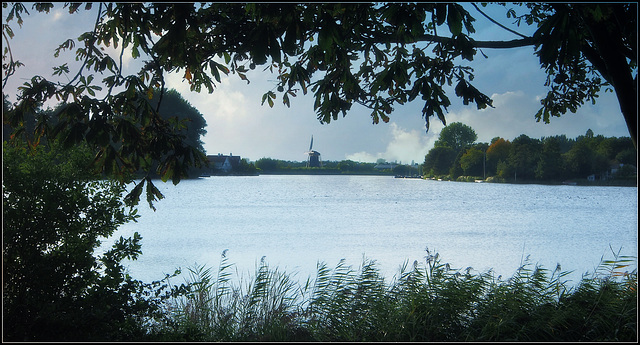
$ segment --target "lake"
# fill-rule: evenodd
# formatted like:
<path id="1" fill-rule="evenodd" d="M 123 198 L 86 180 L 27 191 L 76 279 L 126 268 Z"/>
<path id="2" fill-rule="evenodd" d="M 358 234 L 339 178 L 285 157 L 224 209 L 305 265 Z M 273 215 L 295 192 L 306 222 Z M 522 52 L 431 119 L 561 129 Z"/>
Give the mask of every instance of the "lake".
<path id="1" fill-rule="evenodd" d="M 115 237 L 132 235 L 136 231 L 142 235 L 142 256 L 137 260 L 124 262 L 133 277 L 148 282 L 158 279 L 180 267 L 185 271 L 200 264 L 217 270 L 222 252 L 226 249 L 229 262 L 235 264 L 239 272 L 252 275 L 263 256 L 270 267 L 292 274 L 303 280 L 315 274 L 317 262 L 325 262 L 331 269 L 343 258 L 355 269 L 359 268 L 364 257 L 375 260 L 384 276 L 391 278 L 406 260 L 424 262 L 427 248 L 432 254 L 439 253 L 443 262 L 461 270 L 471 266 L 477 273 L 492 270 L 505 278 L 512 276 L 528 255 L 530 262 L 552 270 L 560 263 L 563 271 L 576 270 L 570 277 L 575 283 L 586 272 L 593 272 L 603 256 L 606 260 L 613 257 L 611 249 L 637 258 L 638 220 L 637 187 L 591 187 L 558 185 L 470 183 L 394 178 L 389 176 L 317 175 L 262 175 L 242 177 L 210 177 L 183 181 L 176 185 L 154 181 L 166 198 L 155 204 L 157 211 L 150 210 L 145 200 L 140 202 L 138 222 L 123 225 L 111 238 L 103 241 L 103 247 L 111 246 Z"/>

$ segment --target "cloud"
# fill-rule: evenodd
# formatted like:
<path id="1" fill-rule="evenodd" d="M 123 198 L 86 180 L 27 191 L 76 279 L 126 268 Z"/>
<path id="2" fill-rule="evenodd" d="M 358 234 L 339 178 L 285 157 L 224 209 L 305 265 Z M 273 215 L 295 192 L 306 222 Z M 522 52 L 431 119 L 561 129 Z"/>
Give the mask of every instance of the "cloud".
<path id="1" fill-rule="evenodd" d="M 166 79 L 166 86 L 177 90 L 184 98 L 202 114 L 207 123 L 207 134 L 202 138 L 204 147 L 208 154 L 231 153 L 234 149 L 239 150 L 243 145 L 237 145 L 245 134 L 254 131 L 249 116 L 248 104 L 245 94 L 231 87 L 232 83 L 229 77 L 221 77 L 221 82 L 211 94 L 206 91 L 196 93 L 191 91 L 189 83 L 183 79 L 183 72 L 175 72 L 168 75 Z"/>
<path id="2" fill-rule="evenodd" d="M 376 162 L 379 158 L 383 158 L 381 153 L 379 153 L 375 155 L 371 153 L 363 151 L 359 152 L 357 152 L 346 156 L 346 159 L 358 162 L 362 162 L 369 163 Z"/>
<path id="3" fill-rule="evenodd" d="M 53 13 L 52 21 L 55 22 L 60 21 L 58 20 L 64 19 L 65 11 L 62 9 L 56 9 L 52 11 Z"/>
<path id="4" fill-rule="evenodd" d="M 396 160 L 403 162 L 408 163 L 412 160 L 417 160 L 424 157 L 427 153 L 427 145 L 424 134 L 424 131 L 413 130 L 407 131 L 393 123 L 391 129 L 393 138 L 390 142 L 385 153 L 390 159 Z"/>
<path id="5" fill-rule="evenodd" d="M 433 136 L 427 137 L 424 131 L 418 130 L 406 130 L 394 122 L 390 123 L 388 133 L 390 137 L 385 151 L 374 153 L 363 151 L 346 155 L 346 159 L 364 162 L 374 162 L 380 158 L 393 162 L 394 161 L 408 164 L 412 162 L 419 163 L 423 161 L 425 156 L 435 140 Z"/>
<path id="6" fill-rule="evenodd" d="M 536 124 L 534 116 L 539 104 L 534 97 L 527 96 L 523 91 L 509 91 L 504 93 L 491 95 L 494 107 L 490 107 L 480 110 L 473 107 L 467 107 L 455 112 L 450 113 L 448 117 L 448 123 L 457 122 L 461 122 L 473 128 L 478 135 L 478 142 L 490 142 L 491 139 L 498 136 L 511 139 L 523 133 L 523 128 L 529 130 Z M 532 125 L 526 126 L 527 122 Z"/>
<path id="7" fill-rule="evenodd" d="M 588 129 L 592 129 L 596 135 L 600 134 L 606 136 L 618 136 L 625 131 L 626 126 L 622 114 L 618 111 L 612 111 L 616 106 L 615 97 L 610 94 L 603 94 L 596 105 L 586 104 L 579 108 L 576 113 L 567 113 L 559 117 L 552 117 L 549 124 L 536 121 L 535 115 L 540 107 L 541 94 L 533 95 L 521 90 L 490 95 L 494 102 L 494 108 L 489 108 L 478 110 L 473 107 L 462 108 L 448 114 L 446 123 L 461 122 L 473 128 L 478 136 L 478 142 L 490 142 L 493 137 L 500 137 L 511 140 L 522 134 L 535 138 L 565 134 L 570 138 L 585 134 Z"/>
<path id="8" fill-rule="evenodd" d="M 142 61 L 139 59 L 137 60 L 133 58 L 132 53 L 131 45 L 127 46 L 129 47 L 124 48 L 124 52 L 122 55 L 122 69 L 124 75 L 136 73 L 142 65 Z M 114 45 L 112 40 L 109 45 L 109 46 L 104 49 L 104 52 L 110 56 L 114 60 L 116 64 L 120 64 L 120 55 L 122 51 L 122 47 L 123 41 L 119 37 L 117 49 Z"/>
<path id="9" fill-rule="evenodd" d="M 228 122 L 237 119 L 242 119 L 246 117 L 247 113 L 247 100 L 245 94 L 232 87 L 232 82 L 230 77 L 225 77 L 221 78 L 221 83 L 217 85 L 212 94 L 205 90 L 199 93 L 191 92 L 189 83 L 183 78 L 184 71 L 167 74 L 166 85 L 169 89 L 175 89 L 207 118 L 217 121 Z"/>
<path id="10" fill-rule="evenodd" d="M 187 100 L 202 113 L 207 123 L 207 134 L 203 139 L 204 147 L 208 154 L 233 153 L 252 160 L 267 157 L 288 160 L 305 160 L 304 152 L 308 149 L 310 135 L 319 133 L 327 128 L 313 128 L 322 126 L 312 116 L 308 116 L 308 109 L 313 109 L 307 100 L 294 98 L 290 109 L 281 103 L 280 97 L 277 98 L 273 108 L 261 104 L 262 94 L 270 89 L 267 75 L 258 75 L 254 78 L 248 76 L 252 83 L 248 84 L 236 75 L 223 76 L 212 93 L 205 91 L 199 93 L 191 92 L 188 82 L 183 80 L 183 74 L 178 72 L 170 75 L 167 79 L 167 87 L 176 89 Z M 320 135 L 316 140 L 326 150 L 333 141 L 326 136 Z"/>

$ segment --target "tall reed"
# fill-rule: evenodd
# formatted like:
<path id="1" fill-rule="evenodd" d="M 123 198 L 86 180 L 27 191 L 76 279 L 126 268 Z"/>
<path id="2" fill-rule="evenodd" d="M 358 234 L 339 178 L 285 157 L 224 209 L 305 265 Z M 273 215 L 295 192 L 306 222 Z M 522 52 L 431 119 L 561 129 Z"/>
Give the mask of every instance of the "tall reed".
<path id="1" fill-rule="evenodd" d="M 525 260 L 512 277 L 505 280 L 491 272 L 474 273 L 473 269 L 454 269 L 442 262 L 440 256 L 428 251 L 424 262 L 405 263 L 388 284 L 381 275 L 374 260 L 363 258 L 361 267 L 354 269 L 342 259 L 332 270 L 324 263 L 318 263 L 316 275 L 301 282 L 276 269 L 270 269 L 264 257 L 257 266 L 254 278 L 246 280 L 236 272 L 238 284 L 232 278 L 232 264 L 228 263 L 225 250 L 214 278 L 212 270 L 201 266 L 189 270 L 189 293 L 173 301 L 164 328 L 153 331 L 167 339 L 211 341 L 635 341 L 637 337 L 637 270 L 625 272 L 636 259 L 613 252 L 613 260 L 603 260 L 593 273 L 584 275 L 577 285 L 569 286 L 566 277 L 570 272 L 561 271 L 560 264 L 552 271 Z"/>

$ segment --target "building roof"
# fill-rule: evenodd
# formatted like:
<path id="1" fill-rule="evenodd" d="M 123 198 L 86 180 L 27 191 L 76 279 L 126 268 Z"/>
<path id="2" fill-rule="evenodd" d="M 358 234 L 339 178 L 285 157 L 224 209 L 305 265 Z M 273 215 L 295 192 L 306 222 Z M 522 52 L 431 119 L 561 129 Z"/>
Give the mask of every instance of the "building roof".
<path id="1" fill-rule="evenodd" d="M 241 159 L 241 157 L 240 156 L 226 155 L 219 154 L 217 155 L 207 155 L 207 158 L 210 163 L 214 163 L 223 164 L 228 158 L 230 165 L 234 166 L 238 165 Z"/>

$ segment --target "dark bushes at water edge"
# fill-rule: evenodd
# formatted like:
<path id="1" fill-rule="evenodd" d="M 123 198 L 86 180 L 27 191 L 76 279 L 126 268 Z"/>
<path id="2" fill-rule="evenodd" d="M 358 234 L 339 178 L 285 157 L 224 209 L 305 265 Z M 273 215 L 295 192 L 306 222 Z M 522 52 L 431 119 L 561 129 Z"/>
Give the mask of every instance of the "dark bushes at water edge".
<path id="1" fill-rule="evenodd" d="M 170 322 L 156 323 L 148 337 L 153 340 L 228 341 L 637 341 L 637 268 L 630 273 L 622 272 L 635 258 L 615 255 L 614 260 L 603 261 L 595 273 L 583 276 L 578 284 L 570 287 L 565 279 L 569 272 L 562 272 L 559 265 L 554 271 L 526 262 L 507 281 L 490 273 L 473 274 L 471 269 L 459 270 L 442 263 L 438 254 L 426 256 L 426 263 L 415 262 L 410 268 L 406 263 L 391 283 L 386 283 L 372 260 L 364 260 L 359 270 L 353 270 L 342 261 L 332 270 L 319 263 L 316 278 L 300 284 L 276 269 L 271 270 L 263 258 L 253 279 L 233 285 L 231 279 L 231 266 L 223 253 L 219 269 L 215 273 L 204 267 L 190 269 L 190 278 L 193 289 L 186 296 L 173 300 L 166 311 Z"/>
<path id="2" fill-rule="evenodd" d="M 146 335 L 146 321 L 164 317 L 161 308 L 169 297 L 182 295 L 186 288 L 174 286 L 170 288 L 164 279 L 146 284 L 129 276 L 123 264 L 126 259 L 135 260 L 141 253 L 141 236 L 135 232 L 131 237 L 115 239 L 114 244 L 101 254 L 99 248 L 102 240 L 111 236 L 119 226 L 138 217 L 137 210 L 125 206 L 124 201 L 125 185 L 114 180 L 104 179 L 88 166 L 96 154 L 88 145 L 79 145 L 66 150 L 61 143 L 50 140 L 47 144 L 3 143 L 2 219 L 3 259 L 2 331 L 3 341 L 55 342 L 88 341 L 123 341 L 142 338 Z"/>

